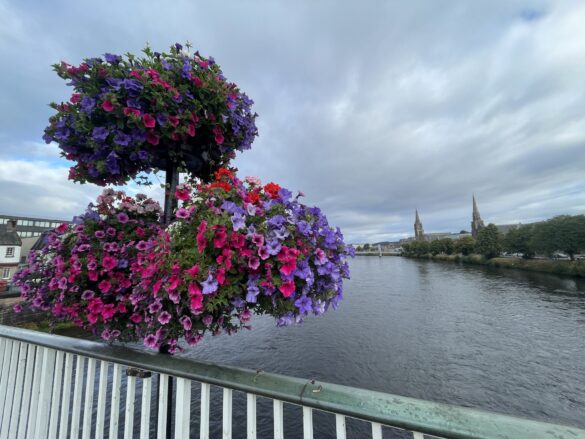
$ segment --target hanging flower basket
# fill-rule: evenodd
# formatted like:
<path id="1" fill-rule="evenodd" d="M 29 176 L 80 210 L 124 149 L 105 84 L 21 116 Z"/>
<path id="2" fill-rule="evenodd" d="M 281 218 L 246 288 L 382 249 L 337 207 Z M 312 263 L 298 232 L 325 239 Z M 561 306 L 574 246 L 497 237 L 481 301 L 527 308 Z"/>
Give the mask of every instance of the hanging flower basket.
<path id="1" fill-rule="evenodd" d="M 133 270 L 142 264 L 142 259 L 156 244 L 156 240 L 160 238 L 162 230 L 159 224 L 160 205 L 142 194 L 132 199 L 123 193 L 107 189 L 98 199 L 95 205 L 91 204 L 85 214 L 76 218 L 72 225 L 63 224 L 47 234 L 44 249 L 29 253 L 28 266 L 15 274 L 14 279 L 15 285 L 19 287 L 26 304 L 33 309 L 47 311 L 54 320 L 67 320 L 107 340 L 135 340 L 140 337 L 139 324 L 142 317 L 133 312 L 134 306 L 132 292 L 135 282 L 132 277 Z"/>
<path id="2" fill-rule="evenodd" d="M 87 58 L 77 67 L 64 62 L 54 65 L 55 72 L 75 89 L 68 103 L 50 104 L 57 112 L 51 119 L 44 136 L 45 142 L 57 142 L 64 157 L 77 163 L 70 169 L 69 178 L 74 181 L 94 183 L 100 185 L 125 183 L 142 172 L 148 173 L 156 169 L 166 169 L 171 165 L 202 180 L 209 180 L 218 168 L 225 165 L 235 156 L 235 152 L 249 149 L 258 132 L 255 123 L 256 114 L 251 109 L 253 102 L 232 83 L 228 82 L 212 57 L 206 58 L 198 54 L 188 55 L 178 43 L 167 53 L 154 52 L 148 48 L 144 49 L 144 56 L 105 54 L 103 58 Z"/>
<path id="3" fill-rule="evenodd" d="M 183 338 L 190 344 L 196 344 L 207 331 L 217 334 L 223 331 L 231 334 L 244 327 L 249 327 L 252 314 L 266 314 L 274 316 L 279 327 L 300 322 L 305 316 L 322 314 L 330 307 L 336 307 L 343 296 L 342 279 L 350 277 L 346 258 L 353 254 L 353 248 L 345 245 L 340 231 L 329 226 L 326 218 L 318 208 L 305 206 L 287 190 L 272 182 L 262 187 L 257 178 L 240 181 L 231 170 L 221 169 L 216 173 L 216 180 L 193 189 L 187 184 L 179 185 L 175 195 L 185 203 L 175 213 L 176 221 L 168 228 L 169 240 L 160 240 L 136 271 L 140 281 L 133 291 L 139 296 L 136 301 L 144 318 L 144 345 L 157 350 L 162 345 L 169 346 L 169 352 L 175 352 Z"/>

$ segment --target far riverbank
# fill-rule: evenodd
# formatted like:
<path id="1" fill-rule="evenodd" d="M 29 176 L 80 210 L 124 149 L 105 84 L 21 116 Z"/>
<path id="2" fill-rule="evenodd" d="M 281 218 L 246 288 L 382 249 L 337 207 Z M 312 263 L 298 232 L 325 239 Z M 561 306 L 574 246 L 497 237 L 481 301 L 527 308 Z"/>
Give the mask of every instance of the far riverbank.
<path id="1" fill-rule="evenodd" d="M 439 261 L 455 262 L 468 264 L 489 266 L 499 268 L 509 268 L 537 272 L 547 273 L 580 277 L 585 278 L 585 261 L 552 260 L 534 259 L 508 258 L 499 257 L 488 259 L 480 255 L 471 255 L 467 256 L 461 255 L 430 255 L 420 256 L 422 257 L 412 256 L 404 256 L 415 259 L 425 259 Z"/>

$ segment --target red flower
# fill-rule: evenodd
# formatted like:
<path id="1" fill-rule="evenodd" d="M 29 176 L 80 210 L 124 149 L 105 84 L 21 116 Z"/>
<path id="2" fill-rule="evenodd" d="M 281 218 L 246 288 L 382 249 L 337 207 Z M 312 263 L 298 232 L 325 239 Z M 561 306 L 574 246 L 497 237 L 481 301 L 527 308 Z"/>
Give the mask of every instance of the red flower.
<path id="1" fill-rule="evenodd" d="M 232 189 L 231 185 L 225 182 L 215 182 L 209 185 L 210 189 L 216 188 L 220 188 L 227 192 L 228 192 Z"/>
<path id="2" fill-rule="evenodd" d="M 283 282 L 279 288 L 285 298 L 287 298 L 291 296 L 295 291 L 295 285 L 293 281 L 285 281 L 287 282 Z"/>
<path id="3" fill-rule="evenodd" d="M 180 121 L 179 122 L 179 118 L 175 116 L 169 116 L 168 119 L 169 123 L 174 127 L 178 126 Z"/>
<path id="4" fill-rule="evenodd" d="M 128 116 L 129 114 L 133 114 L 137 116 L 140 116 L 141 113 L 140 110 L 134 108 L 126 107 L 123 110 L 124 115 Z"/>
<path id="5" fill-rule="evenodd" d="M 148 131 L 146 137 L 147 142 L 153 145 L 158 145 L 159 143 L 160 138 L 152 131 Z"/>
<path id="6" fill-rule="evenodd" d="M 278 184 L 272 182 L 265 185 L 264 188 L 265 193 L 267 193 L 271 198 L 275 199 L 279 197 L 278 192 L 279 192 L 281 188 Z"/>
<path id="7" fill-rule="evenodd" d="M 229 179 L 233 177 L 234 175 L 234 173 L 230 170 L 226 168 L 219 168 L 218 171 L 215 172 L 215 177 L 217 181 L 222 180 L 223 177 L 227 177 Z"/>
<path id="8" fill-rule="evenodd" d="M 142 116 L 145 127 L 150 128 L 154 128 L 156 124 L 156 119 L 152 116 L 149 114 L 145 114 Z"/>
<path id="9" fill-rule="evenodd" d="M 55 230 L 60 234 L 61 234 L 67 231 L 69 226 L 67 223 L 61 223 Z"/>
<path id="10" fill-rule="evenodd" d="M 76 103 L 80 101 L 81 95 L 79 93 L 75 93 L 71 96 L 70 100 L 72 103 Z"/>
<path id="11" fill-rule="evenodd" d="M 215 136 L 215 140 L 218 145 L 221 145 L 224 141 L 224 137 L 219 126 L 216 126 L 213 130 Z"/>
<path id="12" fill-rule="evenodd" d="M 98 285 L 99 288 L 102 293 L 106 293 L 110 290 L 112 286 L 110 282 L 104 279 Z"/>
<path id="13" fill-rule="evenodd" d="M 130 73 L 130 75 L 138 79 L 142 79 L 142 75 L 140 71 L 134 70 L 133 69 Z"/>
<path id="14" fill-rule="evenodd" d="M 176 198 L 182 201 L 188 200 L 190 196 L 190 191 L 187 189 L 178 189 L 177 191 L 176 189 L 175 196 Z"/>
<path id="15" fill-rule="evenodd" d="M 193 75 L 192 80 L 197 88 L 203 86 L 203 81 L 198 77 Z"/>
<path id="16" fill-rule="evenodd" d="M 195 126 L 193 124 L 189 124 L 188 126 L 187 133 L 190 135 L 188 136 L 194 137 L 195 135 Z"/>
<path id="17" fill-rule="evenodd" d="M 111 256 L 105 256 L 102 261 L 102 265 L 105 269 L 109 271 L 116 267 L 118 263 L 118 261 L 115 257 Z"/>
<path id="18" fill-rule="evenodd" d="M 113 111 L 114 107 L 111 101 L 109 100 L 105 100 L 102 104 L 102 108 L 107 112 L 109 112 Z"/>

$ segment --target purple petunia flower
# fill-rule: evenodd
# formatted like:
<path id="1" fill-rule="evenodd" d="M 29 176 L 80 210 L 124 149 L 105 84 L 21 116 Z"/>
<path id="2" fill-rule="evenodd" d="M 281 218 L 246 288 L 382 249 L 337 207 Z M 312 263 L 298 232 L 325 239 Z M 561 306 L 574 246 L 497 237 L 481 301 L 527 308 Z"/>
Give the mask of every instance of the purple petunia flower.
<path id="1" fill-rule="evenodd" d="M 202 294 L 206 295 L 215 293 L 217 291 L 218 287 L 218 282 L 217 280 L 213 278 L 212 274 L 210 272 L 207 279 L 201 283 L 203 286 Z"/>
<path id="2" fill-rule="evenodd" d="M 129 217 L 125 212 L 121 212 L 117 214 L 117 218 L 120 223 L 126 223 L 129 221 Z"/>
<path id="3" fill-rule="evenodd" d="M 148 334 L 144 339 L 144 345 L 150 348 L 157 348 L 158 346 L 158 340 L 156 336 L 152 334 Z"/>
<path id="4" fill-rule="evenodd" d="M 259 288 L 255 285 L 251 285 L 249 286 L 248 286 L 246 298 L 246 302 L 251 303 L 256 303 L 257 301 L 257 297 L 260 292 Z"/>
<path id="5" fill-rule="evenodd" d="M 190 211 L 187 209 L 183 208 L 179 208 L 175 214 L 177 218 L 179 218 L 184 219 L 189 217 L 190 215 Z"/>
<path id="6" fill-rule="evenodd" d="M 110 63 L 117 63 L 121 61 L 122 60 L 121 56 L 108 53 L 105 53 L 104 56 L 105 60 Z"/>
<path id="7" fill-rule="evenodd" d="M 92 131 L 92 138 L 97 141 L 105 141 L 108 136 L 108 130 L 104 127 L 94 127 Z"/>
<path id="8" fill-rule="evenodd" d="M 312 306 L 312 302 L 310 298 L 305 295 L 303 295 L 293 303 L 298 308 L 300 313 L 303 314 L 307 314 L 313 310 Z"/>
<path id="9" fill-rule="evenodd" d="M 96 104 L 96 100 L 88 96 L 84 96 L 80 102 L 80 105 L 83 111 L 88 114 L 92 111 Z"/>
<path id="10" fill-rule="evenodd" d="M 158 320 L 161 325 L 165 325 L 168 324 L 171 319 L 171 315 L 169 312 L 165 311 L 164 311 L 158 316 Z"/>
<path id="11" fill-rule="evenodd" d="M 131 141 L 132 141 L 132 137 L 129 135 L 122 132 L 118 132 L 115 136 L 114 138 L 114 142 L 119 145 L 124 146 L 128 146 Z"/>
<path id="12" fill-rule="evenodd" d="M 89 290 L 86 290 L 82 293 L 81 298 L 84 300 L 89 300 L 93 298 L 95 294 L 93 291 Z"/>
<path id="13" fill-rule="evenodd" d="M 232 226 L 233 224 L 233 230 L 236 231 L 241 229 L 245 227 L 245 217 L 238 213 L 235 213 L 235 214 L 231 216 Z"/>
<path id="14" fill-rule="evenodd" d="M 282 247 L 281 243 L 277 240 L 273 239 L 266 242 L 266 246 L 265 246 L 267 250 L 270 255 L 277 255 L 280 251 Z"/>
<path id="15" fill-rule="evenodd" d="M 275 228 L 279 228 L 284 224 L 285 220 L 285 218 L 281 215 L 275 215 L 274 217 L 270 218 L 267 222 L 268 225 L 273 227 Z"/>

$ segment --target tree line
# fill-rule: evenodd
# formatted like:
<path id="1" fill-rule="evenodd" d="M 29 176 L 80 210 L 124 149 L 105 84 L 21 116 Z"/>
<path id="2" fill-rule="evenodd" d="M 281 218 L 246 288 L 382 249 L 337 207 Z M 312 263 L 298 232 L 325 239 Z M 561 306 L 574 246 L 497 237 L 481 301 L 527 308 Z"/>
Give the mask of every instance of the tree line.
<path id="1" fill-rule="evenodd" d="M 490 224 L 482 229 L 478 234 L 477 239 L 467 236 L 457 240 L 443 239 L 432 241 L 413 241 L 402 245 L 403 250 L 406 255 L 419 257 L 430 254 L 434 255 L 441 254 L 460 254 L 464 255 L 479 254 L 489 259 L 498 256 L 503 252 L 521 254 L 523 258 L 530 259 L 538 255 L 545 255 L 550 257 L 559 252 L 566 254 L 573 261 L 575 255 L 585 251 L 585 215 L 578 215 L 574 216 L 562 215 L 536 224 L 523 225 L 504 234 L 500 233 L 494 224 Z"/>

